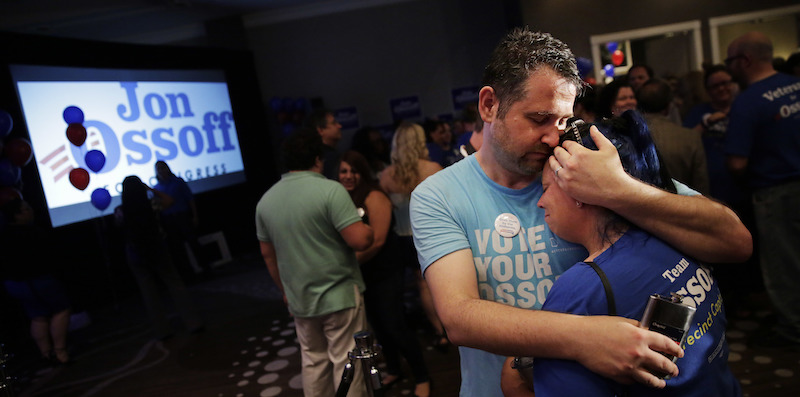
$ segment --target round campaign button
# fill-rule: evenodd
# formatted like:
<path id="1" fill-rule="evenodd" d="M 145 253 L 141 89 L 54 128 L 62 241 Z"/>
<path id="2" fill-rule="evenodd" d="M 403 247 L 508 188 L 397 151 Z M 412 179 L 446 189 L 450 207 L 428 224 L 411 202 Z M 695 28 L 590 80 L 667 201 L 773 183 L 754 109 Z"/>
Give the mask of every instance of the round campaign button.
<path id="1" fill-rule="evenodd" d="M 520 229 L 520 222 L 518 218 L 513 214 L 509 213 L 503 213 L 496 218 L 494 223 L 495 229 L 501 236 L 506 237 L 514 237 L 519 233 Z"/>

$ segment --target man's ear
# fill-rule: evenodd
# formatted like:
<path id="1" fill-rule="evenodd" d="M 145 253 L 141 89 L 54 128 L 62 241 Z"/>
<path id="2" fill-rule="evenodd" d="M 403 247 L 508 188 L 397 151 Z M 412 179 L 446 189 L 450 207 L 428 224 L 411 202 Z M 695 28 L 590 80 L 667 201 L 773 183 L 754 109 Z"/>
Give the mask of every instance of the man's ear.
<path id="1" fill-rule="evenodd" d="M 746 54 L 743 54 L 742 57 L 742 62 L 746 63 L 748 67 L 752 65 L 752 61 L 753 59 L 750 55 Z"/>
<path id="2" fill-rule="evenodd" d="M 493 88 L 489 86 L 484 86 L 479 92 L 478 109 L 482 119 L 486 123 L 492 123 L 496 117 L 499 104 L 499 101 Z"/>

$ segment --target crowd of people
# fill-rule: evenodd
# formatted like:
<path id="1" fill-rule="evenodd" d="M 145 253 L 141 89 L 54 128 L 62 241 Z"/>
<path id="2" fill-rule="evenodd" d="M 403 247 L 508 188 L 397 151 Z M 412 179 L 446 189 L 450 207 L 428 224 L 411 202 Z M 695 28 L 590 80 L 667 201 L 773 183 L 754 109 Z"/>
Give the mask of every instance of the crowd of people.
<path id="1" fill-rule="evenodd" d="M 179 268 L 189 273 L 188 261 L 183 269 L 175 263 L 186 253 L 184 244 L 197 251 L 196 228 L 198 219 L 192 193 L 185 181 L 172 173 L 166 162 L 158 161 L 154 170 L 159 183 L 150 188 L 135 175 L 127 176 L 122 183 L 122 204 L 114 210 L 117 231 L 123 242 L 124 257 L 137 284 L 152 328 L 154 338 L 165 340 L 174 336 L 175 331 L 171 325 L 168 307 L 160 293 L 160 285 L 164 286 L 172 299 L 174 308 L 184 321 L 185 329 L 191 333 L 203 332 L 204 324 L 187 289 Z M 71 363 L 67 338 L 72 312 L 72 302 L 68 287 L 64 281 L 68 266 L 57 255 L 57 250 L 42 248 L 41 244 L 52 240 L 48 229 L 36 222 L 33 208 L 24 199 L 16 198 L 3 204 L 0 219 L 0 233 L 5 247 L 16 247 L 7 251 L 3 260 L 1 277 L 6 291 L 10 297 L 18 301 L 31 322 L 30 333 L 45 361 L 59 365 Z"/>
<path id="2" fill-rule="evenodd" d="M 777 314 L 777 324 L 760 342 L 772 347 L 800 347 L 800 302 L 795 281 L 800 278 L 800 253 L 793 239 L 800 235 L 797 205 L 800 189 L 800 104 L 795 100 L 800 87 L 797 53 L 783 63 L 774 61 L 770 39 L 754 31 L 732 41 L 724 65 L 707 65 L 702 76 L 707 102 L 694 103 L 677 95 L 675 86 L 641 63 L 604 86 L 589 86 L 580 78 L 571 49 L 551 35 L 516 28 L 495 49 L 484 72 L 478 103 L 454 124 L 434 119 L 399 123 L 389 142 L 375 128 L 365 127 L 354 136 L 351 151 L 337 152 L 343 129 L 328 109 L 316 109 L 304 127 L 283 140 L 280 159 L 285 173 L 262 197 L 255 210 L 256 232 L 264 262 L 295 321 L 302 361 L 303 389 L 307 396 L 335 395 L 357 332 L 370 328 L 383 348 L 382 386 L 390 387 L 410 375 L 416 397 L 435 394 L 414 323 L 408 317 L 410 288 L 433 336 L 430 345 L 444 351 L 457 344 L 461 361 L 461 396 L 576 395 L 580 393 L 620 395 L 741 395 L 740 387 L 727 366 L 726 311 L 741 309 L 736 288 L 759 288 L 732 273 L 761 271 L 763 286 Z M 202 332 L 203 323 L 172 260 L 187 246 L 197 252 L 197 210 L 188 186 L 161 160 L 155 168 L 159 183 L 151 189 L 134 175 L 123 181 L 122 205 L 114 212 L 125 239 L 128 262 L 137 281 L 157 338 L 168 339 L 173 333 L 154 283 L 157 278 L 166 285 L 189 332 Z M 23 273 L 4 270 L 5 288 L 21 301 L 31 319 L 31 334 L 46 359 L 68 363 L 65 337 L 70 303 L 48 265 L 53 259 L 44 257 Z M 663 335 L 638 326 L 649 295 L 675 293 L 703 319 L 684 331 L 688 338 Z M 31 223 L 30 207 L 18 199 L 3 207 L 9 240 L 41 238 Z M 356 372 L 348 396 L 368 395 L 360 371 Z M 524 357 L 534 357 L 535 372 L 519 364 Z M 759 260 L 748 262 L 756 241 Z"/>
<path id="3" fill-rule="evenodd" d="M 360 247 L 344 248 L 352 270 L 360 269 L 363 281 L 351 275 L 355 302 L 363 294 L 367 322 L 386 349 L 385 386 L 401 378 L 400 356 L 412 364 L 416 395 L 430 395 L 430 379 L 402 312 L 403 268 L 415 270 L 417 292 L 439 342 L 458 345 L 461 359 L 461 396 L 528 395 L 562 395 L 567 386 L 576 393 L 603 391 L 636 395 L 742 394 L 727 365 L 725 305 L 720 290 L 733 294 L 742 281 L 724 276 L 728 267 L 742 266 L 754 250 L 749 200 L 762 194 L 759 183 L 769 186 L 763 200 L 785 206 L 783 192 L 793 190 L 800 169 L 789 154 L 795 144 L 773 157 L 765 156 L 762 141 L 752 139 L 762 129 L 790 131 L 743 109 L 751 144 L 735 143 L 728 135 L 736 98 L 765 76 L 777 81 L 770 86 L 776 98 L 797 90 L 796 77 L 763 73 L 760 61 L 772 60 L 771 46 L 761 35 L 746 35 L 734 42 L 725 65 L 707 66 L 702 79 L 708 100 L 700 104 L 678 94 L 674 80 L 657 77 L 648 65 L 637 65 L 605 86 L 589 86 L 578 76 L 574 58 L 566 45 L 551 36 L 520 29 L 508 35 L 494 53 L 486 69 L 477 107 L 478 121 L 468 115 L 452 125 L 438 120 L 400 123 L 392 137 L 388 162 L 384 143 L 358 144 L 338 158 L 338 181 L 351 198 L 348 222 L 328 218 L 326 222 L 347 241 L 346 228 L 360 224 L 372 226 L 373 239 Z M 687 342 L 636 327 L 649 295 L 676 293 L 702 317 L 714 319 L 698 332 L 692 324 Z M 769 243 L 774 256 L 761 258 L 766 288 L 773 300 L 792 297 L 786 287 L 794 277 L 777 280 L 769 275 L 791 274 L 789 247 L 771 231 Z M 293 259 L 281 259 L 275 220 L 264 205 L 282 181 L 261 199 L 257 219 L 266 260 L 280 284 Z M 777 304 L 779 323 L 764 343 L 774 346 L 797 346 L 800 339 L 790 304 Z M 299 135 L 323 138 L 340 127 L 326 110 Z M 735 166 L 740 155 L 764 170 L 763 178 L 744 186 Z M 574 141 L 559 139 L 574 114 L 590 125 Z M 536 357 L 531 384 L 510 367 L 524 356 Z M 780 114 L 787 109 L 761 103 L 758 112 Z M 318 153 L 316 168 L 327 168 L 330 150 Z M 339 382 L 325 377 L 321 381 L 332 391 Z M 781 124 L 796 125 L 798 118 L 787 114 Z M 616 304 L 608 307 L 610 291 L 616 292 Z M 674 363 L 660 353 L 683 358 Z M 287 303 L 295 317 L 294 302 L 289 296 Z M 780 228 L 790 228 L 791 220 L 783 220 Z M 399 314 L 385 316 L 393 308 L 401 308 Z M 775 172 L 780 163 L 790 171 Z M 330 215 L 316 214 L 315 223 Z M 756 238 L 767 234 L 762 225 Z M 704 291 L 695 290 L 698 278 Z M 322 290 L 315 299 L 326 300 Z"/>

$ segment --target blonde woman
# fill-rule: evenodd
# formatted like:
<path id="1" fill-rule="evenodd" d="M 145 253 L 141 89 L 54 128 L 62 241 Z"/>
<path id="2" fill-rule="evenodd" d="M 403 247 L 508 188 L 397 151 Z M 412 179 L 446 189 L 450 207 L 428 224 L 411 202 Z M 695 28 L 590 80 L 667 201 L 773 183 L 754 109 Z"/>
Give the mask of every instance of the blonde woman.
<path id="1" fill-rule="evenodd" d="M 413 242 L 409 212 L 410 195 L 416 186 L 429 176 L 443 169 L 439 164 L 429 160 L 424 130 L 419 124 L 404 122 L 398 127 L 392 140 L 391 157 L 391 164 L 380 175 L 380 186 L 389 196 L 392 201 L 396 224 L 394 229 L 400 240 L 400 252 L 407 256 L 403 259 L 415 269 L 422 306 L 437 336 L 433 346 L 440 350 L 445 350 L 449 344 L 444 328 L 435 311 L 429 289 L 420 271 Z"/>

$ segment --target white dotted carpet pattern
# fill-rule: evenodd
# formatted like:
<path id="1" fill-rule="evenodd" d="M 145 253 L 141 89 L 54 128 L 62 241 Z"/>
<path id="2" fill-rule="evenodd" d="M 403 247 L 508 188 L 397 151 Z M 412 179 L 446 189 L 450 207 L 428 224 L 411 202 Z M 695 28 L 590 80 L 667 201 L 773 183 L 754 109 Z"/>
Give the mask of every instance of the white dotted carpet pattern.
<path id="1" fill-rule="evenodd" d="M 196 335 L 188 334 L 175 317 L 176 336 L 168 341 L 152 340 L 139 299 L 130 299 L 112 310 L 93 314 L 92 324 L 71 334 L 71 347 L 75 361 L 72 365 L 52 367 L 34 364 L 38 358 L 29 352 L 15 352 L 20 356 L 8 362 L 17 381 L 13 390 L 18 397 L 37 396 L 87 397 L 96 396 L 128 397 L 150 395 L 234 397 L 303 396 L 299 348 L 293 323 L 263 266 L 191 287 L 207 324 L 206 332 Z M 800 396 L 800 350 L 762 347 L 755 343 L 772 322 L 769 311 L 754 311 L 746 314 L 728 315 L 727 339 L 730 347 L 729 364 L 742 386 L 743 396 Z M 422 332 L 419 338 L 425 348 L 424 355 L 434 381 L 434 396 L 456 396 L 458 392 L 458 355 L 453 348 L 446 355 L 433 350 L 425 342 L 433 336 Z M 411 396 L 414 385 L 407 377 L 385 393 L 386 397 Z"/>

